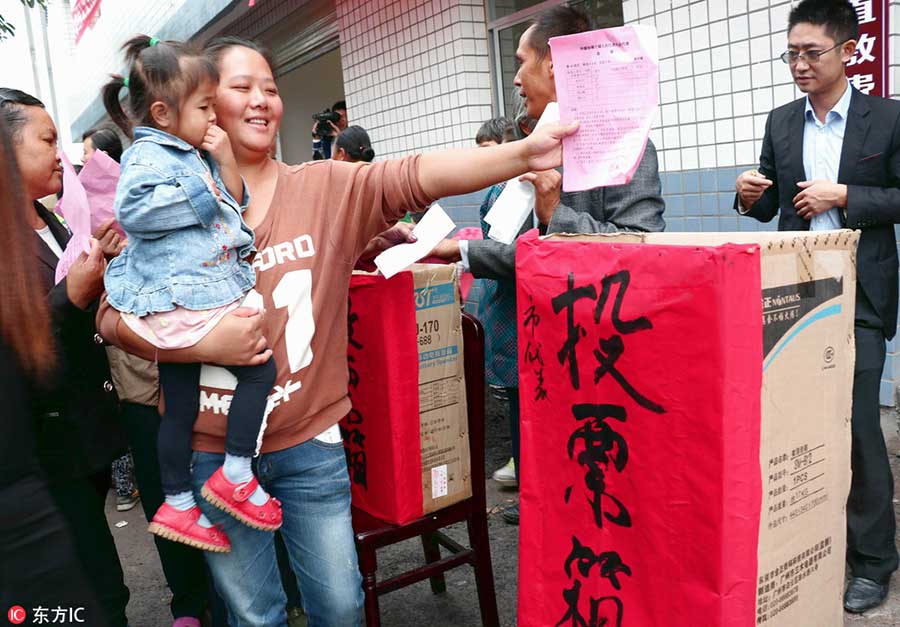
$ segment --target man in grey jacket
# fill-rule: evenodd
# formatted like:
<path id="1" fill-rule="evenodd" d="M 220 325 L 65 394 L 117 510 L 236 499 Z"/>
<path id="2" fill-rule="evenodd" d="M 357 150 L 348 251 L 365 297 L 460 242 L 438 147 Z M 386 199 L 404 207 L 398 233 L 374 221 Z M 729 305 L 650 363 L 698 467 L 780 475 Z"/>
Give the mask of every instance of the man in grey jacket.
<path id="1" fill-rule="evenodd" d="M 537 226 L 542 233 L 612 233 L 622 231 L 661 231 L 666 227 L 662 216 L 664 210 L 655 146 L 648 140 L 644 154 L 630 184 L 569 193 L 560 193 L 562 174 L 556 170 L 526 174 L 521 178 L 533 182 L 536 192 L 534 218 L 525 222 L 518 236 Z M 528 117 L 534 120 L 539 119 L 548 103 L 557 101 L 549 38 L 591 30 L 590 19 L 580 10 L 566 6 L 558 6 L 543 11 L 521 37 L 516 53 L 519 68 L 514 81 L 521 97 Z M 466 241 L 444 240 L 431 254 L 449 261 L 458 261 L 477 278 L 496 279 L 501 285 L 499 292 L 512 301 L 487 303 L 482 305 L 500 307 L 502 311 L 515 311 L 515 242 L 509 245 L 487 239 Z M 506 388 L 510 399 L 510 421 L 515 474 L 518 481 L 520 462 L 518 455 L 518 388 Z M 509 523 L 518 524 L 519 515 L 518 504 L 503 512 L 503 518 Z M 488 329 L 488 345 L 494 335 L 504 335 L 496 329 Z"/>
<path id="2" fill-rule="evenodd" d="M 536 195 L 534 220 L 526 220 L 519 235 L 536 226 L 544 233 L 610 233 L 622 231 L 662 231 L 665 227 L 656 149 L 649 139 L 644 154 L 631 182 L 625 185 L 596 188 L 580 192 L 561 192 L 561 174 L 555 170 L 526 174 L 521 178 L 535 183 Z M 562 5 L 541 12 L 520 39 L 516 55 L 520 67 L 513 81 L 523 99 L 528 118 L 539 119 L 548 103 L 557 100 L 549 38 L 591 30 L 590 18 L 580 10 Z M 448 261 L 462 261 L 476 278 L 515 279 L 515 243 L 507 245 L 492 240 L 470 241 L 445 240 L 431 253 Z"/>

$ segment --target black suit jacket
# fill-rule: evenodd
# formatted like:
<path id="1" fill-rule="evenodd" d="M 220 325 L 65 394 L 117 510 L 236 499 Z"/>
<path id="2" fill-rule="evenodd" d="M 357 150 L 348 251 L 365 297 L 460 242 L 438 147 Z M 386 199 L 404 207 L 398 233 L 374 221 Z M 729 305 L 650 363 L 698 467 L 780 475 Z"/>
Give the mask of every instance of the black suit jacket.
<path id="1" fill-rule="evenodd" d="M 35 232 L 36 259 L 43 292 L 47 294 L 56 349 L 57 367 L 47 383 L 34 394 L 35 431 L 38 456 L 43 468 L 50 478 L 60 477 L 85 476 L 108 468 L 111 461 L 125 451 L 125 437 L 118 418 L 118 401 L 112 384 L 104 345 L 95 329 L 96 306 L 82 311 L 68 299 L 66 279 L 55 285 L 55 270 L 59 259 Z M 71 236 L 55 215 L 36 203 L 35 210 L 47 224 L 60 247 L 64 249 Z"/>
<path id="2" fill-rule="evenodd" d="M 842 215 L 845 227 L 862 231 L 857 256 L 857 320 L 878 317 L 865 322 L 880 324 L 889 340 L 895 335 L 897 323 L 898 279 L 898 259 L 894 224 L 900 222 L 900 102 L 866 95 L 851 87 L 852 91 L 839 166 L 837 182 L 848 186 L 846 216 Z M 750 209 L 748 215 L 766 223 L 778 215 L 779 231 L 807 231 L 811 223 L 800 217 L 794 208 L 793 199 L 800 191 L 797 183 L 806 179 L 803 160 L 803 140 L 806 97 L 772 110 L 768 116 L 761 154 L 759 171 L 774 183 Z M 871 307 L 860 296 L 860 290 Z M 735 209 L 740 205 L 736 196 Z"/>

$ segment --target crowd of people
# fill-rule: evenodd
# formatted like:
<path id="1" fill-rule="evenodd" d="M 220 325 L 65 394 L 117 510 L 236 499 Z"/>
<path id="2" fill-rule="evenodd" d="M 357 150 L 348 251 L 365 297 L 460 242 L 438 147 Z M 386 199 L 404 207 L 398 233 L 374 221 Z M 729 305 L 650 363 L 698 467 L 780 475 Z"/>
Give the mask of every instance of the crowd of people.
<path id="1" fill-rule="evenodd" d="M 285 626 L 289 610 L 301 604 L 311 626 L 359 624 L 362 592 L 350 514 L 350 485 L 338 421 L 351 410 L 347 390 L 347 291 L 354 266 L 413 236 L 401 218 L 447 196 L 484 190 L 481 240 L 444 240 L 430 254 L 486 280 L 478 314 L 485 327 L 487 380 L 508 408 L 511 441 L 510 462 L 493 475 L 498 482 L 516 486 L 523 461 L 519 447 L 515 248 L 489 239 L 484 218 L 510 179 L 518 177 L 535 185 L 535 210 L 518 233 L 599 233 L 664 230 L 664 205 L 655 147 L 650 140 L 629 184 L 577 192 L 561 192 L 561 142 L 578 124 L 534 126 L 556 94 L 549 39 L 592 29 L 581 10 L 560 5 L 541 12 L 518 41 L 516 83 L 522 111 L 515 120 L 491 119 L 480 128 L 473 147 L 377 161 L 368 132 L 347 122 L 345 102 L 333 105 L 339 119 L 313 138 L 319 159 L 292 166 L 272 154 L 284 109 L 270 57 L 258 43 L 234 37 L 215 38 L 201 50 L 184 43 L 137 35 L 124 45 L 127 71 L 104 87 L 104 104 L 119 130 L 102 126 L 83 135 L 85 164 L 99 149 L 122 166 L 115 200 L 117 223 L 105 221 L 59 283 L 55 271 L 72 236 L 62 221 L 38 199 L 61 194 L 62 178 L 55 124 L 39 99 L 13 88 L 0 88 L 0 218 L 8 237 L 7 280 L 0 283 L 0 362 L 7 413 L 0 425 L 0 491 L 10 505 L 0 516 L 0 599 L 5 605 L 84 606 L 90 626 L 126 626 L 129 593 L 104 510 L 113 462 L 121 505 L 142 503 L 170 591 L 173 627 L 199 626 L 206 616 L 213 625 Z M 878 388 L 886 348 L 897 324 L 897 251 L 893 225 L 900 221 L 900 103 L 858 93 L 843 74 L 859 36 L 856 12 L 846 0 L 804 0 L 791 10 L 784 58 L 805 97 L 770 112 L 759 165 L 736 180 L 735 211 L 766 222 L 778 216 L 780 230 L 860 229 L 851 457 L 853 480 L 848 506 L 848 612 L 863 612 L 882 603 L 899 559 L 894 541 L 893 481 L 879 421 Z M 232 394 L 227 420 L 198 399 L 212 389 Z M 269 391 L 300 380 L 303 392 L 272 403 Z M 266 250 L 288 250 L 269 263 L 259 262 Z M 518 505 L 503 514 L 517 525 Z"/>

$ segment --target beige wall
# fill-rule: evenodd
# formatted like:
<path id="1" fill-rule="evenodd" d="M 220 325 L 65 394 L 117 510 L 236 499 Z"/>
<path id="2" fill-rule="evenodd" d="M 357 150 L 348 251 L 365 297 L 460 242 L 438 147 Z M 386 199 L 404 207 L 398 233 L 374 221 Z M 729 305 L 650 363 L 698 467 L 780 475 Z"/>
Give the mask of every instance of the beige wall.
<path id="1" fill-rule="evenodd" d="M 278 78 L 278 86 L 284 102 L 284 115 L 281 127 L 280 140 L 283 160 L 287 163 L 298 163 L 311 160 L 311 131 L 313 123 L 312 114 L 331 106 L 335 102 L 344 98 L 343 77 L 339 50 L 335 50 L 299 68 Z"/>

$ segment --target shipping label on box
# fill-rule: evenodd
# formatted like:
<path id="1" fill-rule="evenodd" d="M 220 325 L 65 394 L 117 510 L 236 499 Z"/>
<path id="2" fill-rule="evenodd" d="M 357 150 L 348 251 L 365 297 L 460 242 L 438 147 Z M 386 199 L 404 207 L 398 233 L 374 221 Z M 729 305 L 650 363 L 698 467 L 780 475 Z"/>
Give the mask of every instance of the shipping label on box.
<path id="1" fill-rule="evenodd" d="M 341 422 L 355 506 L 385 521 L 401 524 L 471 496 L 465 386 L 463 381 L 461 318 L 455 267 L 417 264 L 387 280 L 377 274 L 355 273 L 351 281 L 348 326 L 348 363 L 353 411 Z"/>
<path id="2" fill-rule="evenodd" d="M 416 325 L 419 366 L 419 402 L 423 512 L 431 512 L 471 496 L 470 463 L 467 412 L 464 377 L 462 336 L 458 278 L 455 266 L 416 264 L 412 268 L 415 291 Z"/>

